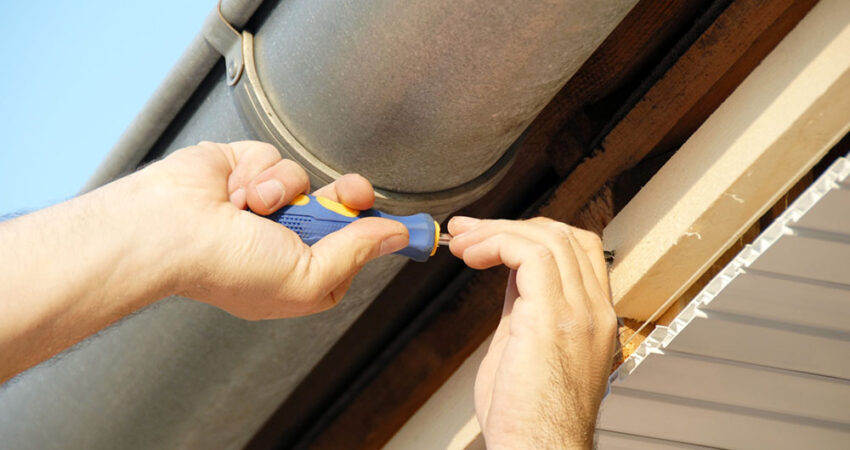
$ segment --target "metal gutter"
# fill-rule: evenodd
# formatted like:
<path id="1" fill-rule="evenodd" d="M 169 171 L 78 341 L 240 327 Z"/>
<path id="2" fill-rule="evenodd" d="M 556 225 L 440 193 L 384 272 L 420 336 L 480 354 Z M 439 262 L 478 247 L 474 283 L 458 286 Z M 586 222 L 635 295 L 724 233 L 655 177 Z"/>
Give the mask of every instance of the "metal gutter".
<path id="1" fill-rule="evenodd" d="M 446 213 L 483 194 L 495 167 L 526 126 L 627 13 L 636 0 L 546 3 L 527 8 L 508 0 L 491 1 L 484 12 L 479 1 L 392 2 L 384 0 L 285 0 L 264 4 L 251 38 L 231 41 L 216 10 L 208 18 L 201 33 L 85 188 L 89 190 L 134 169 L 138 164 L 202 140 L 225 141 L 262 138 L 274 142 L 285 156 L 317 159 L 314 186 L 341 172 L 362 171 L 397 206 Z M 21 448 L 241 448 L 405 264 L 406 259 L 389 256 L 367 265 L 354 281 L 344 302 L 332 310 L 311 317 L 248 323 L 202 303 L 169 297 L 106 330 L 54 359 L 31 370 L 0 391 L 0 433 L 6 446 Z M 220 7 L 226 21 L 240 29 L 260 2 L 224 2 Z M 217 63 L 223 51 L 232 60 L 240 47 L 245 71 L 238 78 Z M 385 49 L 389 52 L 376 60 L 368 60 Z M 420 44 L 437 39 L 433 47 Z M 492 39 L 495 46 L 480 48 Z"/>

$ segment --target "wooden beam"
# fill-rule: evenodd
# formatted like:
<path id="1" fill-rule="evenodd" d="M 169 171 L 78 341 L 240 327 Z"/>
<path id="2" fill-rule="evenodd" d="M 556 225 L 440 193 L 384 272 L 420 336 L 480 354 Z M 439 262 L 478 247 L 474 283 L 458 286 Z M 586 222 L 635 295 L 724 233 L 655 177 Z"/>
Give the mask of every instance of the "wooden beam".
<path id="1" fill-rule="evenodd" d="M 606 135 L 592 156 L 579 164 L 559 187 L 541 210 L 542 214 L 568 223 L 597 192 L 602 185 L 636 164 L 658 147 L 676 127 L 680 120 L 705 101 L 718 105 L 784 35 L 773 32 L 774 23 L 783 22 L 783 17 L 790 16 L 792 27 L 816 1 L 772 0 L 739 0 L 732 3 L 660 78 Z M 741 69 L 737 64 L 759 40 L 772 45 L 765 45 L 752 61 L 744 60 Z M 738 74 L 739 78 L 730 80 L 723 77 L 729 72 Z M 703 120 L 711 111 L 703 111 Z"/>
<path id="2" fill-rule="evenodd" d="M 840 0 L 822 0 L 700 128 L 605 230 L 606 245 L 615 245 L 617 262 L 612 271 L 612 286 L 618 299 L 618 312 L 626 305 L 629 311 L 652 312 L 668 295 L 655 296 L 646 286 L 669 293 L 681 289 L 718 255 L 778 199 L 830 149 L 850 128 L 850 19 L 850 4 Z M 440 397 L 432 397 L 389 443 L 394 448 L 402 448 L 420 434 L 452 443 L 448 448 L 468 448 L 481 440 L 469 429 L 476 426 L 472 416 L 459 417 L 451 423 L 441 422 L 439 430 L 432 426 L 448 399 L 468 399 L 474 382 L 475 370 L 487 348 L 483 344 L 441 388 Z M 629 304 L 633 291 L 646 293 Z M 469 410 L 469 405 L 453 405 L 458 410 Z M 689 271 L 681 270 L 672 263 L 687 265 Z M 663 264 L 668 273 L 656 271 Z M 657 299 L 647 307 L 647 298 Z"/>

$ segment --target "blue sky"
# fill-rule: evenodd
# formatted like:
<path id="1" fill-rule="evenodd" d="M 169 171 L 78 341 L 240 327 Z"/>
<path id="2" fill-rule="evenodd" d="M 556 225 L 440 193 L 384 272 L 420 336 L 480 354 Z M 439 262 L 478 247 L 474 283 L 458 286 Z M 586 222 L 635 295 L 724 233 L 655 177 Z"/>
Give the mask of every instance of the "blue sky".
<path id="1" fill-rule="evenodd" d="M 0 2 L 0 29 L 5 37 L 0 40 L 0 54 L 3 58 L 0 94 L 0 215 L 24 209 L 37 209 L 68 198 L 76 194 L 200 29 L 203 20 L 216 4 L 216 0 L 151 0 L 139 1 L 91 0 L 68 2 L 4 1 Z"/>

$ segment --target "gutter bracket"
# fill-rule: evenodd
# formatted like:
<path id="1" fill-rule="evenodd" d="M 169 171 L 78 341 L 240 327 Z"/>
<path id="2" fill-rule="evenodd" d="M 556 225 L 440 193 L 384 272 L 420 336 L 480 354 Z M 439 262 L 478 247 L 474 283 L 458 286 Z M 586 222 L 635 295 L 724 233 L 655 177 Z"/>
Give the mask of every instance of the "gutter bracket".
<path id="1" fill-rule="evenodd" d="M 244 61 L 244 77 L 235 88 L 236 98 L 243 118 L 248 126 L 257 133 L 260 139 L 275 145 L 284 157 L 295 161 L 301 165 L 308 174 L 313 187 L 325 185 L 341 177 L 342 173 L 324 163 L 299 141 L 275 110 L 269 96 L 260 80 L 257 72 L 254 51 L 254 35 L 247 31 L 243 31 L 241 41 L 243 47 L 240 53 L 240 62 Z M 413 214 L 417 212 L 427 211 L 436 217 L 447 215 L 479 198 L 494 187 L 511 167 L 524 134 L 514 144 L 509 147 L 497 162 L 477 178 L 457 187 L 441 191 L 420 193 L 397 192 L 375 187 L 376 207 L 397 214 Z"/>
<path id="2" fill-rule="evenodd" d="M 244 62 L 242 48 L 242 34 L 232 26 L 223 15 L 221 11 L 221 2 L 220 0 L 217 7 L 218 17 L 219 20 L 209 22 L 209 26 L 204 26 L 204 38 L 213 48 L 225 58 L 227 83 L 230 86 L 234 86 L 239 80 L 244 68 Z"/>

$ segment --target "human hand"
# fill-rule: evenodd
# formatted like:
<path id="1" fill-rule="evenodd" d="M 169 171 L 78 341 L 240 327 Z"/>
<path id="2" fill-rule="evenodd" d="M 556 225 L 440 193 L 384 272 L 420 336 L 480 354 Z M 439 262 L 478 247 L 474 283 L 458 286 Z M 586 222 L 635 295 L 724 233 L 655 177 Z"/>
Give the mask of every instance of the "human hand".
<path id="1" fill-rule="evenodd" d="M 240 317 L 253 320 L 297 316 L 323 311 L 335 305 L 344 295 L 356 273 L 370 260 L 406 247 L 408 240 L 407 229 L 398 222 L 377 218 L 364 218 L 324 238 L 310 248 L 296 234 L 277 223 L 245 210 L 246 206 L 258 214 L 267 215 L 287 204 L 296 196 L 309 191 L 309 179 L 304 170 L 294 162 L 282 159 L 274 146 L 260 142 L 246 141 L 227 144 L 205 142 L 178 151 L 136 173 L 141 177 L 147 203 L 143 226 L 150 231 L 149 244 L 170 250 L 168 269 L 171 292 L 211 304 Z M 370 208 L 374 201 L 374 193 L 368 181 L 358 175 L 347 175 L 313 193 L 361 210 Z"/>
<path id="2" fill-rule="evenodd" d="M 503 264 L 511 269 L 501 319 L 487 353 L 480 366 L 475 383 L 475 403 L 476 413 L 488 448 L 591 448 L 597 413 L 611 369 L 617 326 L 616 316 L 612 306 L 606 266 L 600 239 L 595 234 L 543 218 L 520 221 L 488 220 L 454 217 L 447 226 L 453 237 L 450 250 L 472 268 L 484 269 Z"/>

